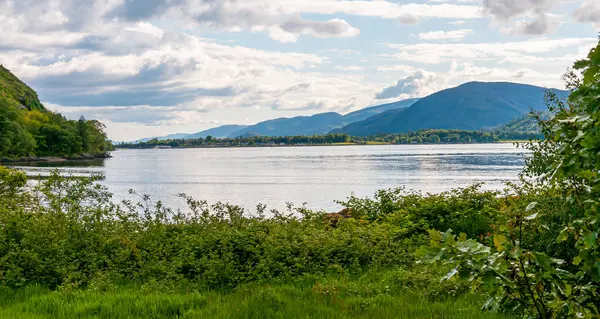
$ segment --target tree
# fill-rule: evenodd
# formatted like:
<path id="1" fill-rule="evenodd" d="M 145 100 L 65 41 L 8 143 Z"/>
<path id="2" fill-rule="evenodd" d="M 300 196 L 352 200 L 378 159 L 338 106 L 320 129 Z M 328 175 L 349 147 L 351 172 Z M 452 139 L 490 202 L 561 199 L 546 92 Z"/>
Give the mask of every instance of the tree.
<path id="1" fill-rule="evenodd" d="M 442 261 L 455 267 L 443 279 L 459 277 L 486 291 L 490 297 L 483 308 L 513 311 L 521 308 L 527 318 L 600 318 L 600 196 L 600 41 L 586 58 L 575 63 L 574 70 L 581 72 L 582 78 L 573 71 L 566 75 L 567 85 L 571 92 L 568 101 L 559 100 L 550 90 L 547 94 L 549 110 L 554 116 L 546 120 L 539 114 L 534 113 L 545 139 L 525 144 L 534 154 L 527 161 L 525 177 L 534 178 L 547 194 L 553 194 L 570 209 L 557 215 L 550 216 L 554 207 L 538 208 L 538 202 L 530 202 L 528 206 L 498 220 L 495 231 L 487 241 L 470 239 L 463 234 L 457 237 L 450 230 L 443 233 L 434 230 L 430 231 L 431 245 L 420 250 L 423 260 L 433 262 Z M 552 255 L 551 250 L 524 244 L 525 235 L 532 234 L 553 234 L 555 244 L 568 245 L 565 253 Z M 518 190 L 526 196 L 529 189 Z"/>

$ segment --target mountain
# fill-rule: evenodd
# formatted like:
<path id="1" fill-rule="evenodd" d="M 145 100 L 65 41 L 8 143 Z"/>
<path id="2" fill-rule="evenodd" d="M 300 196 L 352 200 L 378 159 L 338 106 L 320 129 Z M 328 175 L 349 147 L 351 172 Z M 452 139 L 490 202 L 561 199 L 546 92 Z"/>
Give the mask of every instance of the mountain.
<path id="1" fill-rule="evenodd" d="M 185 139 L 191 134 L 187 133 L 177 133 L 175 134 L 171 134 L 169 135 L 156 137 L 144 138 L 134 141 L 134 143 L 145 142 L 147 142 L 153 139 L 156 139 L 162 141 L 166 140 L 179 139 Z"/>
<path id="2" fill-rule="evenodd" d="M 193 134 L 187 135 L 186 139 L 191 139 L 204 138 L 210 136 L 217 138 L 226 138 L 231 134 L 235 132 L 246 128 L 246 125 L 224 125 L 209 129 Z"/>
<path id="3" fill-rule="evenodd" d="M 113 147 L 103 130 L 103 124 L 97 121 L 88 121 L 82 117 L 79 121 L 68 120 L 59 114 L 48 111 L 40 101 L 36 92 L 3 66 L 0 65 L 0 159 L 19 159 L 29 157 L 49 156 L 74 157 L 105 157 Z"/>
<path id="4" fill-rule="evenodd" d="M 147 142 L 153 139 L 156 139 L 160 141 L 179 139 L 191 139 L 206 138 L 207 136 L 211 136 L 217 138 L 226 138 L 232 133 L 239 130 L 246 128 L 248 126 L 242 125 L 224 125 L 209 129 L 195 133 L 179 133 L 156 137 L 144 138 L 134 141 L 133 143 Z"/>
<path id="5" fill-rule="evenodd" d="M 370 117 L 390 110 L 397 109 L 401 109 L 409 107 L 420 99 L 407 99 L 387 104 L 369 107 L 356 111 L 344 115 L 344 123 L 348 124 L 356 122 L 361 121 Z"/>
<path id="6" fill-rule="evenodd" d="M 337 127 L 343 122 L 344 116 L 334 112 L 316 114 L 311 116 L 301 116 L 290 118 L 281 118 L 264 121 L 237 131 L 228 136 L 234 138 L 250 133 L 267 136 L 289 136 L 304 135 L 325 134 Z"/>
<path id="7" fill-rule="evenodd" d="M 322 113 L 311 116 L 301 116 L 290 118 L 280 118 L 264 121 L 234 132 L 228 136 L 233 138 L 245 135 L 251 133 L 254 135 L 277 136 L 287 136 L 306 135 L 325 134 L 336 128 L 339 128 L 351 123 L 363 120 L 377 114 L 390 110 L 409 107 L 419 99 L 408 99 L 392 103 L 365 108 L 360 110 L 343 115 L 334 112 Z"/>
<path id="8" fill-rule="evenodd" d="M 531 107 L 535 110 L 546 110 L 544 97 L 546 89 L 536 86 L 504 82 L 469 82 L 454 88 L 444 90 L 425 97 L 407 108 L 390 110 L 370 117 L 362 121 L 353 123 L 332 132 L 345 133 L 355 136 L 366 136 L 381 133 L 399 133 L 424 129 L 450 129 L 475 130 L 494 127 L 518 118 L 529 112 Z M 568 91 L 552 89 L 560 97 L 565 99 L 568 95 Z"/>

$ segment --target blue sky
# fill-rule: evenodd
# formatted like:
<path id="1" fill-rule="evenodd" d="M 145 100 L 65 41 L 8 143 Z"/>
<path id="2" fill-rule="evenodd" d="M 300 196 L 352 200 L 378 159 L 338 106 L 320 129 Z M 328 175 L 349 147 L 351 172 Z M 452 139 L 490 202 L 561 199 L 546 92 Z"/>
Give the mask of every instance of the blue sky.
<path id="1" fill-rule="evenodd" d="M 267 119 L 332 111 L 344 113 L 368 106 L 422 96 L 469 81 L 508 81 L 563 88 L 562 75 L 575 60 L 585 55 L 596 42 L 600 25 L 600 0 L 399 0 L 395 1 L 277 0 L 0 0 L 0 62 L 32 86 L 46 106 L 74 119 L 82 115 L 105 122 L 110 139 L 125 140 L 183 132 L 194 132 L 224 124 L 251 124 Z"/>

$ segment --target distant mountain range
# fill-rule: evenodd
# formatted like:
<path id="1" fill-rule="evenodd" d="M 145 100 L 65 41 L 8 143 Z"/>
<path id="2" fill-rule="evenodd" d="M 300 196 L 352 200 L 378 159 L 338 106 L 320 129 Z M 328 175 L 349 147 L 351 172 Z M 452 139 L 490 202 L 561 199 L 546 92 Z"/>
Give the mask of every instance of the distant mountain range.
<path id="1" fill-rule="evenodd" d="M 253 136 L 289 136 L 334 133 L 346 133 L 353 136 L 367 136 L 382 133 L 401 133 L 423 129 L 448 129 L 475 130 L 496 128 L 522 117 L 531 110 L 546 110 L 545 99 L 546 88 L 529 85 L 506 82 L 470 82 L 462 85 L 435 93 L 421 99 L 409 99 L 387 104 L 369 107 L 344 115 L 335 112 L 321 113 L 310 116 L 302 116 L 269 120 L 248 126 L 238 125 L 225 125 L 192 134 L 175 134 L 156 138 L 160 140 L 173 139 L 189 139 L 210 136 L 221 138 L 231 138 Z M 566 98 L 570 92 L 562 90 L 552 89 L 560 98 Z M 151 139 L 143 139 L 139 141 L 147 141 Z"/>
<path id="2" fill-rule="evenodd" d="M 237 125 L 225 125 L 192 134 L 186 133 L 175 134 L 159 137 L 147 138 L 141 139 L 135 142 L 146 142 L 152 139 L 164 140 L 173 139 L 185 139 L 204 138 L 208 136 L 219 138 L 231 137 L 230 138 L 253 136 L 261 135 L 266 136 L 289 136 L 306 135 L 325 134 L 333 130 L 354 122 L 363 120 L 372 116 L 389 110 L 409 107 L 419 99 L 408 99 L 392 103 L 369 107 L 343 115 L 333 112 L 321 113 L 310 116 L 301 116 L 290 118 L 280 118 L 264 121 L 251 126 Z"/>
<path id="3" fill-rule="evenodd" d="M 206 138 L 207 136 L 211 136 L 217 138 L 225 138 L 234 132 L 243 129 L 248 126 L 242 125 L 224 125 L 209 129 L 199 132 L 191 134 L 189 133 L 180 133 L 157 137 L 145 138 L 135 141 L 137 143 L 141 142 L 145 142 L 149 141 L 153 139 L 161 140 L 180 139 L 191 139 Z"/>
<path id="4" fill-rule="evenodd" d="M 374 115 L 382 113 L 389 110 L 407 108 L 419 99 L 408 99 L 392 103 L 365 108 L 345 115 L 333 112 L 323 113 L 310 116 L 301 116 L 290 118 L 280 118 L 261 122 L 230 134 L 229 137 L 233 138 L 249 134 L 268 136 L 291 136 L 306 135 L 325 134 L 337 128 L 341 128 L 348 124 L 366 119 Z"/>
<path id="5" fill-rule="evenodd" d="M 213 128 L 209 129 L 193 134 L 188 135 L 186 138 L 190 139 L 205 138 L 208 136 L 219 138 L 224 138 L 230 136 L 234 132 L 241 130 L 247 127 L 246 125 L 223 125 Z"/>
<path id="6" fill-rule="evenodd" d="M 496 127 L 521 117 L 531 110 L 547 110 L 544 98 L 546 89 L 541 87 L 507 82 L 470 82 L 462 85 L 435 93 L 422 99 L 405 109 L 394 109 L 375 115 L 364 120 L 352 123 L 333 132 L 344 133 L 355 136 L 367 136 L 382 133 L 401 133 L 423 129 L 453 129 L 476 130 Z M 552 89 L 561 98 L 566 98 L 570 92 Z"/>

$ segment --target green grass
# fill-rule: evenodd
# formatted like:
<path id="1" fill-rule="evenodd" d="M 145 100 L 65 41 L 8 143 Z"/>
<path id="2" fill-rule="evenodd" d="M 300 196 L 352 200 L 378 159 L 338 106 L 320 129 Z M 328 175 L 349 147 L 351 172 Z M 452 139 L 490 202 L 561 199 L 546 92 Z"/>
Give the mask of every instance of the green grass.
<path id="1" fill-rule="evenodd" d="M 0 290 L 0 319 L 33 319 L 50 318 L 63 319 L 82 318 L 99 319 L 142 318 L 146 319 L 161 318 L 281 318 L 289 319 L 302 318 L 507 318 L 493 313 L 484 313 L 479 310 L 482 301 L 480 297 L 470 296 L 433 301 L 421 294 L 407 292 L 382 292 L 374 294 L 359 291 L 351 292 L 323 284 L 310 285 L 297 283 L 293 284 L 254 285 L 241 287 L 229 292 L 187 292 L 179 290 L 175 291 L 165 288 L 154 291 L 146 291 L 145 286 L 138 288 L 118 288 L 102 292 L 92 290 L 68 292 L 53 292 L 37 287 L 31 287 L 18 290 Z"/>
<path id="2" fill-rule="evenodd" d="M 372 141 L 368 141 L 367 140 L 366 145 L 387 145 L 391 143 L 388 142 L 382 142 Z"/>

